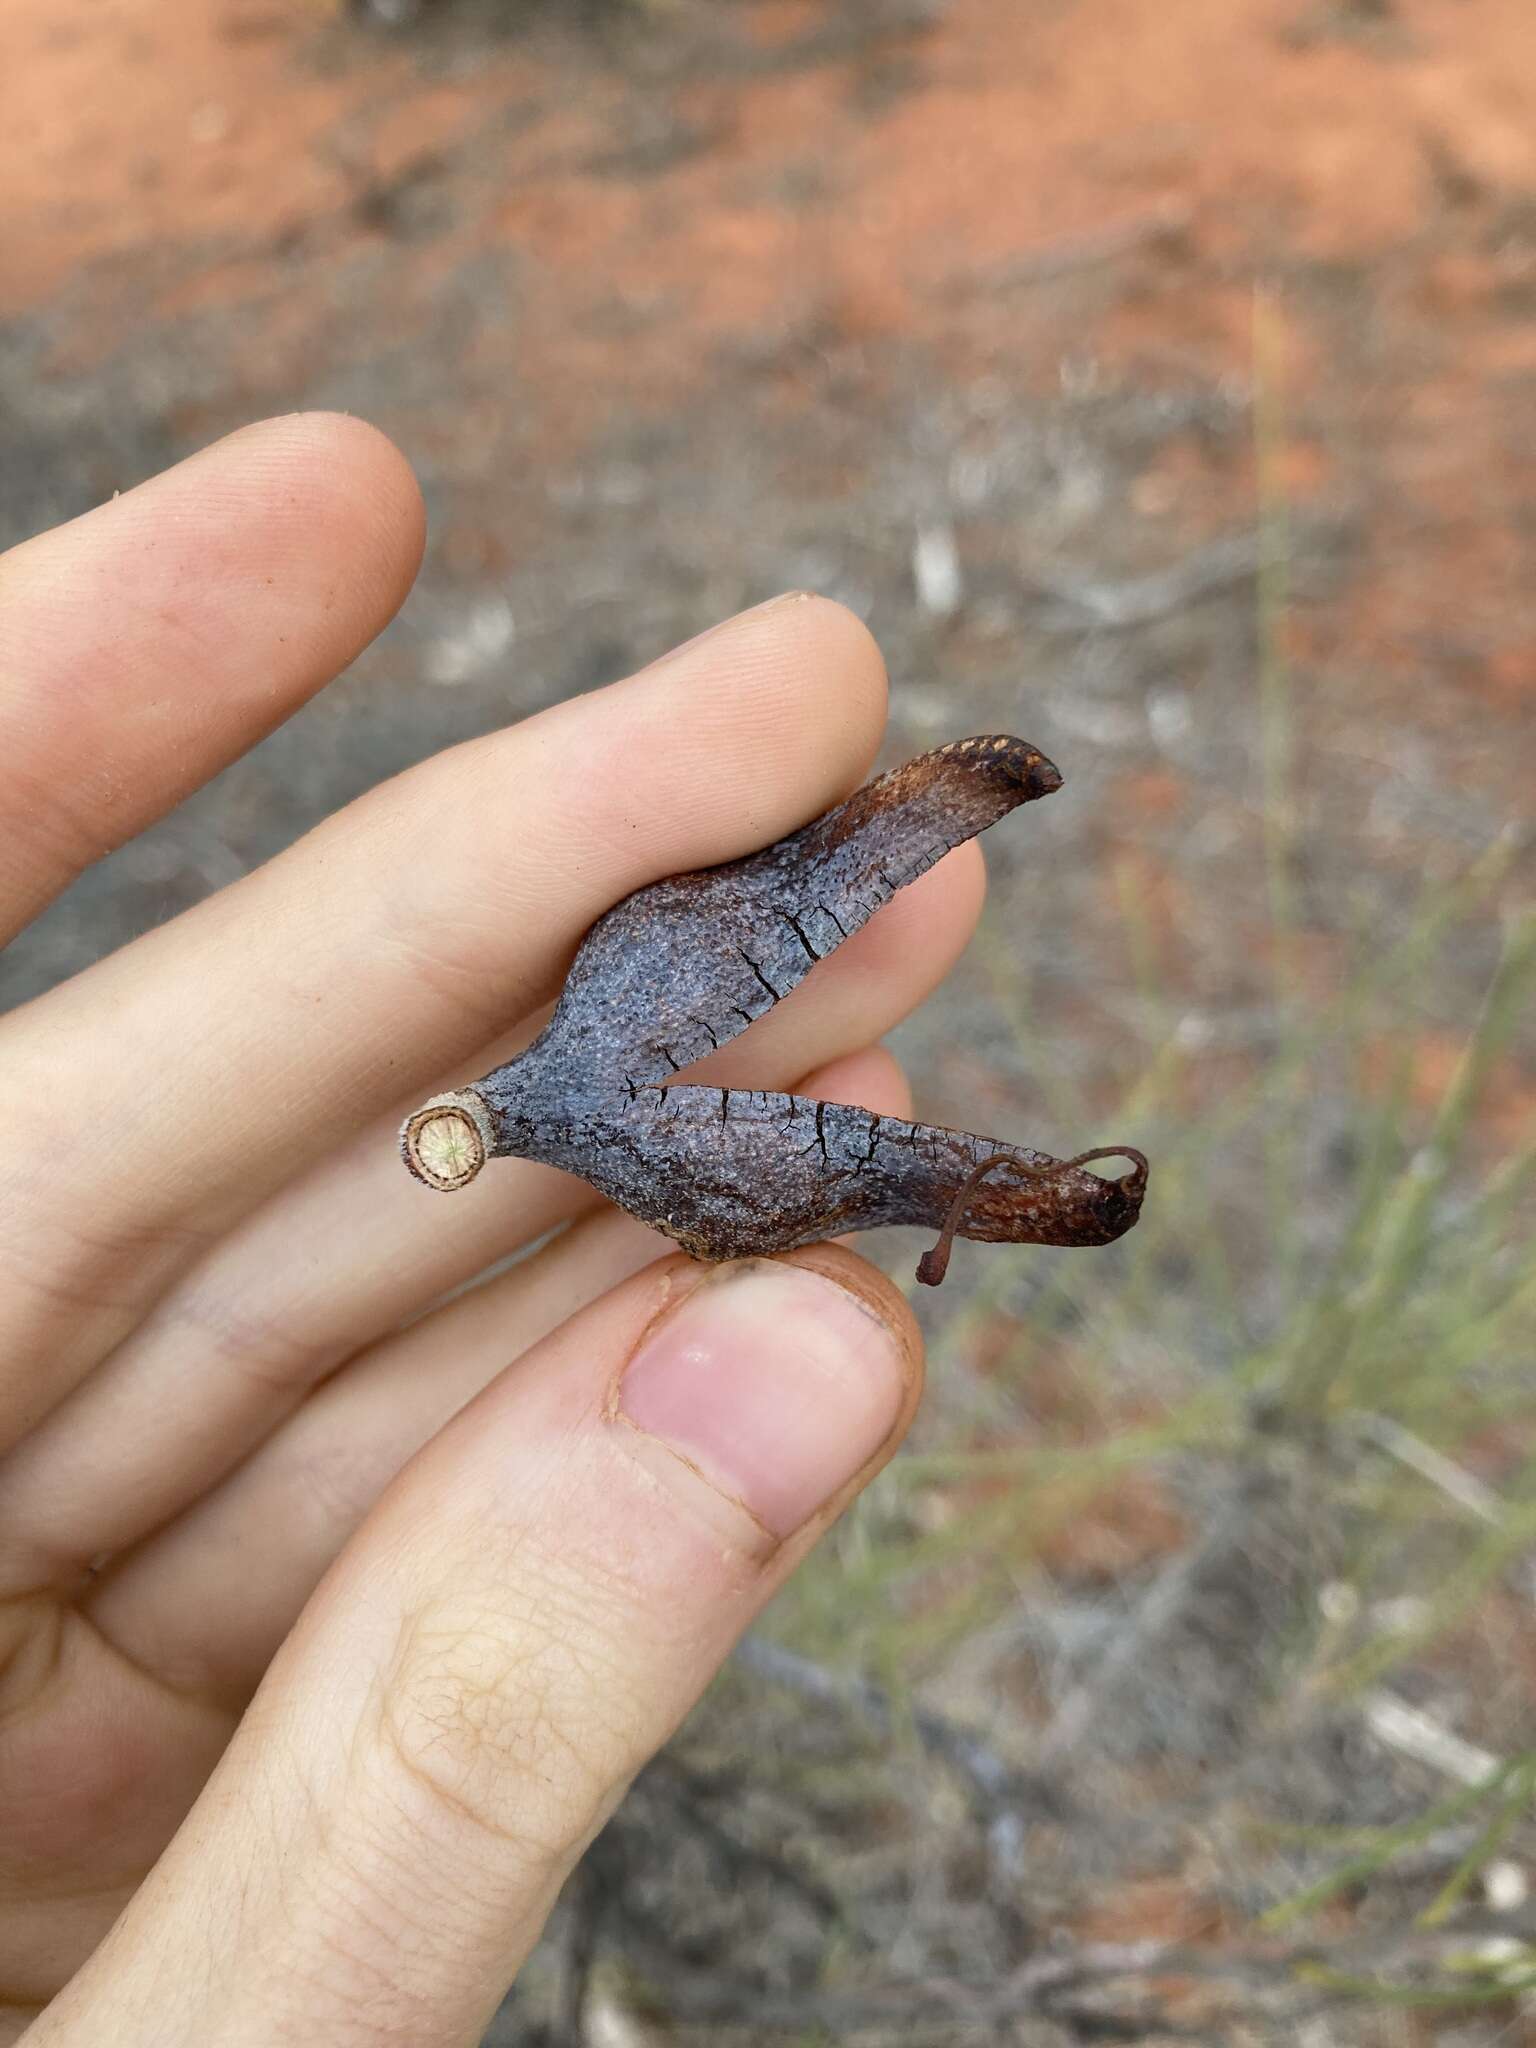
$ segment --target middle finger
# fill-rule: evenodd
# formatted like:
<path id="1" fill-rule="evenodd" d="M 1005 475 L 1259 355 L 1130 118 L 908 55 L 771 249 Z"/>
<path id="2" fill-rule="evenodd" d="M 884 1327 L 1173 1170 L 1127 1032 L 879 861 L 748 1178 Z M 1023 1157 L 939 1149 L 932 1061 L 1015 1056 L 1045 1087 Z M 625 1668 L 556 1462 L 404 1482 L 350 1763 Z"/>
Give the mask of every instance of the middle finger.
<path id="1" fill-rule="evenodd" d="M 14 1146 L 0 1191 L 0 1256 L 9 1283 L 0 1304 L 0 1443 L 16 1438 L 124 1336 L 198 1250 L 410 1088 L 471 1054 L 491 1032 L 546 999 L 580 933 L 610 904 L 653 878 L 740 855 L 805 821 L 860 781 L 878 743 L 884 712 L 884 672 L 868 631 L 839 605 L 811 600 L 760 607 L 634 678 L 438 756 L 357 800 L 275 861 L 6 1019 L 0 1029 L 0 1127 Z"/>
<path id="2" fill-rule="evenodd" d="M 175 1687 L 240 1697 L 253 1686 L 320 1577 L 384 1488 L 428 1439 L 509 1364 L 592 1299 L 673 1247 L 627 1216 L 601 1209 L 575 1225 L 530 1261 L 469 1291 L 364 1354 L 186 1515 L 125 1557 L 91 1593 L 86 1610 L 111 1643 Z M 911 1109 L 905 1079 L 890 1055 L 874 1048 L 835 1063 L 804 1082 L 805 1091 L 900 1116 Z"/>
<path id="3" fill-rule="evenodd" d="M 89 1559 L 133 1544 L 217 1482 L 345 1360 L 484 1268 L 596 1202 L 587 1184 L 525 1161 L 501 1161 L 449 1201 L 425 1191 L 400 1168 L 392 1116 L 266 1205 L 185 1278 L 85 1384 L 0 1463 L 0 1590 L 68 1582 Z M 727 1085 L 780 1086 L 891 1029 L 948 971 L 974 926 L 984 882 L 980 851 L 968 844 L 899 896 L 748 1033 L 701 1066 L 699 1077 Z"/>

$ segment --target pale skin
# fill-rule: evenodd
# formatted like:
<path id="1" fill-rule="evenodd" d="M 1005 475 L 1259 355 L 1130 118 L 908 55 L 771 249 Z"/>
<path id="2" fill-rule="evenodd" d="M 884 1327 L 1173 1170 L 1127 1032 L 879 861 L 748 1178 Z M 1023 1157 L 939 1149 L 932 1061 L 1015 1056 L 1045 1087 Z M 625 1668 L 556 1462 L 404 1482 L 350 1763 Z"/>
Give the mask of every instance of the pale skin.
<path id="1" fill-rule="evenodd" d="M 423 1191 L 400 1167 L 394 1131 L 405 1108 L 490 1067 L 535 1027 L 584 928 L 645 881 L 745 854 L 805 822 L 865 779 L 885 724 L 885 674 L 866 629 L 833 603 L 793 598 L 758 608 L 623 682 L 430 760 L 347 807 L 274 862 L 0 1023 L 0 2043 L 462 2045 L 476 2042 L 588 1839 L 826 1525 L 892 1453 L 918 1398 L 920 1343 L 900 1295 L 841 1246 L 707 1275 L 564 1175 L 504 1160 L 450 1201 Z M 303 415 L 249 429 L 0 561 L 0 932 L 9 937 L 74 878 L 297 709 L 359 653 L 405 598 L 423 548 L 421 500 L 401 454 L 362 422 Z M 896 900 L 700 1075 L 911 1113 L 901 1073 L 876 1041 L 942 978 L 972 929 L 983 887 L 979 851 L 967 844 Z M 529 1260 L 466 1289 L 508 1250 L 566 1226 Z"/>

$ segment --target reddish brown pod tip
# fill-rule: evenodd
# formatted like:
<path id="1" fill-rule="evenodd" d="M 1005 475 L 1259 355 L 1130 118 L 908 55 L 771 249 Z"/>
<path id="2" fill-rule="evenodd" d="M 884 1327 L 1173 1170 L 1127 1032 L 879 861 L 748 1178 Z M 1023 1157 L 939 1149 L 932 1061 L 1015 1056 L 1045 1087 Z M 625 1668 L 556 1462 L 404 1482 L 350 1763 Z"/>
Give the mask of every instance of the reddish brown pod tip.
<path id="1" fill-rule="evenodd" d="M 1138 1220 L 1150 1169 L 1145 1154 L 1127 1145 L 1092 1149 L 1064 1162 L 1033 1163 L 1014 1153 L 998 1152 L 978 1164 L 957 1187 L 944 1217 L 937 1242 L 920 1260 L 915 1275 L 923 1285 L 938 1286 L 945 1280 L 956 1235 L 964 1234 L 966 1218 L 985 1182 L 1007 1174 L 1051 1191 L 1056 1198 L 1049 1204 L 1056 1226 L 1072 1237 L 1052 1240 L 1083 1245 L 1108 1244 L 1121 1236 Z M 1021 1221 L 1038 1215 L 1039 1199 L 1005 1193 L 995 1204 L 1009 1241 L 1020 1241 L 1011 1233 Z M 1132 1162 L 1132 1172 L 1111 1181 L 1083 1174 L 1076 1184 L 1073 1178 L 1090 1162 L 1122 1156 Z M 1085 1196 L 1081 1181 L 1090 1184 Z"/>

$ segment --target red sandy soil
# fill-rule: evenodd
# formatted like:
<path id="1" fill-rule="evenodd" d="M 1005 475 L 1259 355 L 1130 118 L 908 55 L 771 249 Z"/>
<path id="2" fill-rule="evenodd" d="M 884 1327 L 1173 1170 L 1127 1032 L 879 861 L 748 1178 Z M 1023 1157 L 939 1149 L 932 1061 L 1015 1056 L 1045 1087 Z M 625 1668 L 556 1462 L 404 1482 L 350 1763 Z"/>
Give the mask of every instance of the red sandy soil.
<path id="1" fill-rule="evenodd" d="M 1065 356 L 1089 344 L 1101 374 L 1253 377 L 1253 285 L 1274 279 L 1292 418 L 1282 475 L 1294 498 L 1352 504 L 1366 549 L 1345 600 L 1311 619 L 1297 651 L 1322 662 L 1342 652 L 1391 688 L 1433 664 L 1463 686 L 1448 716 L 1523 722 L 1536 676 L 1536 25 L 1527 0 L 1093 0 L 951 0 L 924 33 L 836 41 L 858 8 L 804 0 L 686 0 L 628 35 L 639 64 L 583 62 L 580 33 L 539 24 L 479 45 L 474 63 L 422 65 L 422 40 L 360 33 L 326 0 L 9 0 L 0 25 L 0 313 L 36 312 L 69 295 L 56 366 L 83 374 L 132 322 L 253 301 L 242 365 L 253 411 L 291 398 L 297 366 L 325 347 L 327 312 L 297 293 L 263 297 L 279 253 L 305 234 L 366 241 L 389 209 L 429 190 L 436 213 L 394 260 L 390 316 L 408 336 L 445 276 L 477 249 L 513 248 L 533 281 L 511 339 L 490 317 L 474 339 L 538 393 L 549 455 L 579 446 L 594 400 L 664 408 L 691 390 L 723 341 L 807 323 L 840 338 L 915 337 L 957 373 L 1004 347 L 1019 378 L 1051 385 Z M 1138 486 L 1140 510 L 1210 532 L 1243 506 L 1253 480 L 1213 469 L 1193 443 L 1175 444 Z M 1146 247 L 1160 259 L 1082 334 L 1072 294 L 1027 291 L 1028 281 Z"/>

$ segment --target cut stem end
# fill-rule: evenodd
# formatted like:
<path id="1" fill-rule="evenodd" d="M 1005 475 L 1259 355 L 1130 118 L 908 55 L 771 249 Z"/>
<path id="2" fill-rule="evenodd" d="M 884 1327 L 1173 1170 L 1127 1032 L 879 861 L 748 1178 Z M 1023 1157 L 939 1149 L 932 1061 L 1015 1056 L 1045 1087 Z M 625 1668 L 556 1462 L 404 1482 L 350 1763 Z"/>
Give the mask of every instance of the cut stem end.
<path id="1" fill-rule="evenodd" d="M 454 1191 L 470 1183 L 480 1171 L 492 1149 L 492 1132 L 489 1114 L 481 1097 L 469 1089 L 435 1097 L 407 1118 L 400 1133 L 401 1155 L 412 1174 L 426 1185 L 440 1191 Z"/>

